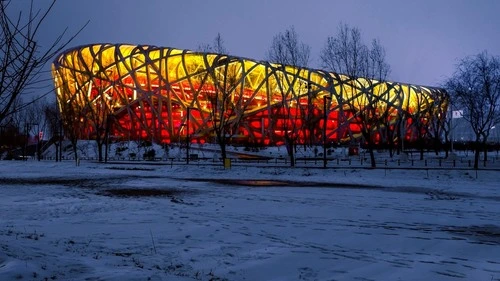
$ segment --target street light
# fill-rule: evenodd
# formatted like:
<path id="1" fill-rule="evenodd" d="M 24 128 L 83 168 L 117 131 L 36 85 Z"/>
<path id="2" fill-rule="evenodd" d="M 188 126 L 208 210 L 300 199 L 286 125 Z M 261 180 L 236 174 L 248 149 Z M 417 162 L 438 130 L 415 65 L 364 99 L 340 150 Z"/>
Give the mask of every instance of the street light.
<path id="1" fill-rule="evenodd" d="M 105 157 L 104 162 L 106 163 L 108 162 L 109 144 L 110 134 L 112 123 L 113 122 L 115 122 L 114 116 L 112 113 L 108 113 L 106 117 L 105 139 L 106 140 L 105 147 Z"/>
<path id="2" fill-rule="evenodd" d="M 186 126 L 186 143 L 187 141 L 186 148 L 186 164 L 189 164 L 189 160 L 190 138 L 190 131 L 189 133 L 190 127 L 190 110 L 194 108 L 188 107 L 187 108 L 187 114 L 186 119 L 187 117 Z"/>
<path id="3" fill-rule="evenodd" d="M 327 117 L 327 99 L 331 100 L 331 97 L 329 97 L 325 95 L 324 97 L 323 95 L 323 111 L 324 115 L 323 132 L 323 168 L 325 168 L 327 167 L 326 148 L 326 141 Z"/>
<path id="4" fill-rule="evenodd" d="M 40 136 L 40 130 L 39 125 L 38 123 L 34 123 L 32 124 L 37 126 L 36 144 L 35 159 L 37 159 L 39 162 L 40 160 L 39 150 Z"/>
<path id="5" fill-rule="evenodd" d="M 26 137 L 23 151 L 23 159 L 21 160 L 25 161 L 27 156 L 27 148 L 29 140 L 29 123 L 26 123 L 25 126 L 25 133 Z"/>

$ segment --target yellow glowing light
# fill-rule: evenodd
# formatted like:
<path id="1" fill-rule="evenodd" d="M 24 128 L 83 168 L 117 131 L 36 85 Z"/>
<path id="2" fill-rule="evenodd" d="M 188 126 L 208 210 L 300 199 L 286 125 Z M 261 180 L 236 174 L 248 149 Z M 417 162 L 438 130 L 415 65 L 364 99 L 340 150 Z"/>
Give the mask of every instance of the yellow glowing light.
<path id="1" fill-rule="evenodd" d="M 129 114 L 129 122 L 139 122 L 136 127 L 150 133 L 152 121 L 160 120 L 169 137 L 179 133 L 173 130 L 174 118 L 184 117 L 183 109 L 176 115 L 172 112 L 161 115 L 163 110 L 172 110 L 175 105 L 181 108 L 192 107 L 199 110 L 202 116 L 210 116 L 210 110 L 215 107 L 207 105 L 213 97 L 220 94 L 220 84 L 224 77 L 233 82 L 230 86 L 231 102 L 238 102 L 243 110 L 250 112 L 245 118 L 251 118 L 251 114 L 262 114 L 261 118 L 271 118 L 272 109 L 284 105 L 291 108 L 312 108 L 321 116 L 323 96 L 331 98 L 329 111 L 341 112 L 334 116 L 339 116 L 350 110 L 364 110 L 370 106 L 379 111 L 389 110 L 394 121 L 404 111 L 410 116 L 416 112 L 428 109 L 436 100 L 441 101 L 440 106 L 446 108 L 448 97 L 443 89 L 391 82 L 383 82 L 361 78 L 354 79 L 344 75 L 315 70 L 255 61 L 238 57 L 151 46 L 96 44 L 68 50 L 57 58 L 52 67 L 57 96 L 60 107 L 66 102 L 77 112 L 98 105 L 113 114 L 116 109 L 121 114 Z M 199 126 L 209 135 L 210 119 L 204 117 Z M 353 119 L 338 117 L 337 124 Z M 146 113 L 150 116 L 156 116 L 154 120 L 143 117 Z M 375 96 L 378 103 L 373 103 Z"/>

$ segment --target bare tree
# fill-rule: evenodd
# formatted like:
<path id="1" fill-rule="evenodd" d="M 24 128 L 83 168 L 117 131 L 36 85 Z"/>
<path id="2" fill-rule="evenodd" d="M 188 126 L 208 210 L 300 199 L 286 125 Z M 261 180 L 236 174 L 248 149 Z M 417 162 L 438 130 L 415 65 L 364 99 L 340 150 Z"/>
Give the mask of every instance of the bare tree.
<path id="1" fill-rule="evenodd" d="M 402 110 L 402 108 L 404 101 L 404 95 L 400 85 L 393 85 L 392 94 L 388 96 L 389 101 L 388 102 L 391 106 L 388 107 L 385 113 L 387 117 L 385 120 L 381 120 L 381 126 L 383 127 L 381 131 L 382 138 L 381 142 L 387 144 L 387 145 L 391 159 L 394 155 L 395 148 L 398 156 L 401 150 L 402 142 L 402 130 L 405 126 L 405 122 L 404 118 L 406 114 L 406 112 Z"/>
<path id="2" fill-rule="evenodd" d="M 193 78 L 200 86 L 200 90 L 205 97 L 209 110 L 209 117 L 216 141 L 220 148 L 223 164 L 227 158 L 227 152 L 226 147 L 230 143 L 232 138 L 236 133 L 243 116 L 244 111 L 243 94 L 243 74 L 245 70 L 241 59 L 227 55 L 227 50 L 224 45 L 224 41 L 220 33 L 218 33 L 212 44 L 203 44 L 198 47 L 198 50 L 203 52 L 216 53 L 211 62 L 204 75 L 199 75 Z M 187 118 L 192 118 L 192 116 L 187 116 Z"/>
<path id="3" fill-rule="evenodd" d="M 108 138 L 111 132 L 110 127 L 117 121 L 113 114 L 115 105 L 121 101 L 117 99 L 113 90 L 114 81 L 118 75 L 118 69 L 107 69 L 103 65 L 103 61 L 93 56 L 86 64 L 81 62 L 76 55 L 71 58 L 73 64 L 79 66 L 79 68 L 71 69 L 65 74 L 70 82 L 61 80 L 60 84 L 56 86 L 58 93 L 58 106 L 62 114 L 62 122 L 66 137 L 72 142 L 74 151 L 76 154 L 76 143 L 78 139 L 82 139 L 86 135 L 96 141 L 99 161 L 107 161 L 104 154 L 107 150 Z M 101 50 L 93 49 L 94 55 L 99 53 Z M 153 131 L 150 136 L 153 140 Z M 102 150 L 106 145 L 106 151 Z"/>
<path id="4" fill-rule="evenodd" d="M 9 117 L 10 120 L 9 123 L 13 124 L 18 130 L 22 136 L 19 144 L 22 148 L 22 155 L 25 161 L 31 154 L 32 146 L 35 142 L 37 133 L 37 129 L 39 126 L 38 119 L 34 110 L 35 103 L 26 103 L 19 97 L 14 106 L 16 109 Z M 33 155 L 36 156 L 36 150 Z M 28 104 L 28 106 L 24 106 L 24 104 Z"/>
<path id="5" fill-rule="evenodd" d="M 388 85 L 384 82 L 390 71 L 390 67 L 386 62 L 385 58 L 386 54 L 384 49 L 378 40 L 373 40 L 370 47 L 364 44 L 361 37 L 361 31 L 357 28 L 348 26 L 347 24 L 340 24 L 336 37 L 328 37 L 325 45 L 320 54 L 323 66 L 330 71 L 346 74 L 348 77 L 344 80 L 341 88 L 346 94 L 347 100 L 341 101 L 348 109 L 352 115 L 351 122 L 357 123 L 364 141 L 368 148 L 372 167 L 376 167 L 375 159 L 373 150 L 375 142 L 374 137 L 381 137 L 377 132 L 393 110 L 392 106 L 393 102 L 389 94 Z"/>
<path id="6" fill-rule="evenodd" d="M 211 124 L 218 144 L 220 146 L 223 163 L 227 157 L 226 147 L 237 130 L 242 119 L 244 110 L 243 106 L 242 67 L 242 62 L 236 58 L 224 55 L 217 55 L 212 64 L 207 70 L 206 74 L 206 78 L 202 86 L 209 103 Z M 191 119 L 191 116 L 186 117 Z"/>
<path id="7" fill-rule="evenodd" d="M 217 33 L 216 37 L 215 37 L 213 42 L 212 45 L 205 43 L 199 45 L 197 49 L 197 51 L 203 52 L 207 52 L 221 54 L 228 54 L 227 50 L 225 47 L 224 41 L 220 33 Z"/>
<path id="8" fill-rule="evenodd" d="M 361 77 L 367 69 L 364 66 L 368 52 L 367 46 L 362 42 L 360 29 L 346 25 L 348 24 L 339 24 L 338 32 L 335 37 L 331 36 L 327 38 L 327 41 L 324 47 L 321 51 L 320 56 L 323 67 L 329 70 L 345 74 L 354 78 Z"/>
<path id="9" fill-rule="evenodd" d="M 293 26 L 292 26 L 283 33 L 278 33 L 273 39 L 271 46 L 268 51 L 267 56 L 270 61 L 284 65 L 292 66 L 297 67 L 307 67 L 309 63 L 310 55 L 310 46 L 304 43 L 299 41 L 299 38 Z"/>
<path id="10" fill-rule="evenodd" d="M 94 138 L 96 142 L 98 150 L 98 159 L 100 162 L 107 161 L 103 152 L 107 152 L 107 147 L 109 140 L 110 128 L 114 120 L 108 94 L 110 87 L 109 82 L 107 82 L 108 78 L 105 80 L 95 80 L 92 88 L 93 92 L 92 96 L 86 97 L 88 102 L 82 103 L 83 107 L 71 106 L 63 107 L 64 116 L 63 121 L 65 131 L 74 133 L 69 133 L 72 139 L 79 139 L 83 136 L 78 135 L 83 125 L 88 124 L 91 134 Z M 104 147 L 106 150 L 102 151 Z"/>
<path id="11" fill-rule="evenodd" d="M 0 140 L 1 144 L 1 149 L 7 151 L 6 159 L 11 159 L 15 156 L 16 152 L 19 153 L 22 149 L 23 156 L 25 151 L 25 146 L 27 143 L 26 133 L 26 129 L 24 124 L 25 116 L 24 117 L 25 111 L 23 110 L 17 110 L 17 108 L 21 108 L 23 101 L 19 96 L 14 102 L 12 107 L 16 109 L 6 118 L 0 121 L 0 124 L 2 132 L 2 136 Z"/>
<path id="12" fill-rule="evenodd" d="M 82 114 L 83 112 L 78 111 L 78 107 L 75 107 L 67 103 L 61 103 L 59 106 L 63 115 L 59 115 L 60 119 L 59 120 L 55 119 L 59 122 L 59 128 L 55 131 L 59 131 L 59 142 L 62 143 L 62 138 L 63 136 L 70 141 L 74 156 L 74 159 L 77 163 L 78 159 L 78 152 L 77 143 L 79 139 L 82 139 L 81 133 L 83 128 L 89 120 L 89 117 Z M 102 161 L 102 151 L 100 154 L 100 161 Z M 64 129 L 64 135 L 62 130 Z M 61 147 L 61 153 L 62 151 L 62 145 Z"/>
<path id="13" fill-rule="evenodd" d="M 52 104 L 46 104 L 43 110 L 45 117 L 47 121 L 47 128 L 51 136 L 48 141 L 49 144 L 54 144 L 55 148 L 56 148 L 55 159 L 56 162 L 59 161 L 61 153 L 61 142 L 62 144 L 61 136 L 62 134 L 61 129 L 62 125 L 61 114 L 56 103 Z"/>
<path id="14" fill-rule="evenodd" d="M 21 107 L 14 107 L 15 101 L 23 94 L 30 93 L 35 91 L 39 92 L 41 88 L 50 86 L 44 84 L 44 80 L 41 75 L 44 65 L 69 44 L 82 29 L 65 41 L 65 30 L 57 36 L 48 47 L 42 48 L 39 42 L 40 31 L 43 27 L 43 23 L 51 12 L 57 0 L 52 1 L 48 8 L 44 10 L 37 10 L 34 6 L 35 1 L 32 0 L 27 11 L 23 10 L 16 15 L 10 12 L 10 7 L 11 1 L 0 1 L 0 121 Z M 48 88 L 47 93 L 51 91 Z"/>
<path id="15" fill-rule="evenodd" d="M 454 100 L 456 105 L 463 109 L 463 117 L 470 125 L 475 135 L 475 151 L 474 168 L 478 170 L 479 164 L 480 151 L 484 150 L 484 160 L 487 161 L 487 152 L 486 145 L 492 128 L 500 123 L 500 57 L 490 56 L 486 51 L 476 55 L 462 59 L 458 65 L 452 77 L 447 80 L 446 85 Z"/>
<path id="16" fill-rule="evenodd" d="M 4 119 L 0 124 L 0 157 L 3 157 L 3 159 L 11 159 L 15 156 L 14 152 L 20 145 L 24 145 L 25 138 L 21 128 L 15 122 L 12 114 L 8 119 Z"/>
<path id="17" fill-rule="evenodd" d="M 446 152 L 446 158 L 448 155 L 448 149 L 442 143 L 447 144 L 449 137 L 449 129 L 451 125 L 449 123 L 447 113 L 449 105 L 449 99 L 441 97 L 441 98 L 433 99 L 430 108 L 428 124 L 428 134 L 431 136 L 436 155 L 439 155 L 439 153 L 443 147 Z"/>
<path id="18" fill-rule="evenodd" d="M 420 153 L 420 160 L 424 160 L 424 150 L 426 146 L 426 143 L 431 133 L 430 130 L 431 120 L 433 119 L 433 115 L 435 108 L 432 97 L 427 95 L 414 95 L 414 106 L 412 114 L 407 118 L 411 121 L 412 137 L 416 142 L 418 149 Z"/>
<path id="19" fill-rule="evenodd" d="M 28 127 L 28 134 L 34 136 L 34 140 L 36 143 L 36 157 L 39 161 L 41 159 L 42 149 L 42 145 L 43 131 L 45 130 L 47 123 L 47 119 L 45 118 L 44 109 L 46 107 L 47 103 L 45 99 L 34 98 L 32 102 L 28 103 L 22 110 L 24 112 L 24 122 L 27 129 Z"/>
<path id="20" fill-rule="evenodd" d="M 300 76 L 304 69 L 308 65 L 310 56 L 310 47 L 306 44 L 299 41 L 298 35 L 293 26 L 282 33 L 279 33 L 274 37 L 267 54 L 268 59 L 272 62 L 280 64 L 281 73 L 276 73 L 276 78 L 277 88 L 280 89 L 281 99 L 281 103 L 276 110 L 279 116 L 277 119 L 282 119 L 281 127 L 290 160 L 291 166 L 295 166 L 295 147 L 299 134 L 299 130 L 309 127 L 309 120 L 305 120 L 304 125 L 299 126 L 297 121 L 311 115 L 307 114 L 301 118 L 299 112 L 305 113 L 301 108 L 297 98 L 301 95 L 301 91 L 307 91 L 308 96 L 311 92 L 305 79 L 301 79 Z M 308 98 L 308 109 L 311 108 L 312 98 Z"/>

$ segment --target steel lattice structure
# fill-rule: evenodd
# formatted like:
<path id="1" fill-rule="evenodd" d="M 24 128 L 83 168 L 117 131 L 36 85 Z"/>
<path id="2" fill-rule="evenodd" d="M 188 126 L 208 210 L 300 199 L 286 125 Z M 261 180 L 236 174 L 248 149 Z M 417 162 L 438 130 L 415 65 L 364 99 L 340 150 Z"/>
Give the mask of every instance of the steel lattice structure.
<path id="1" fill-rule="evenodd" d="M 433 118 L 443 118 L 448 102 L 446 91 L 437 88 L 349 77 L 345 75 L 318 70 L 282 65 L 227 55 L 197 52 L 153 46 L 110 44 L 97 44 L 73 48 L 60 55 L 53 63 L 52 70 L 59 107 L 64 118 L 67 128 L 78 131 L 81 138 L 94 137 L 105 130 L 124 139 L 142 139 L 165 143 L 177 142 L 189 135 L 195 141 L 210 141 L 213 136 L 213 124 L 222 114 L 229 114 L 229 122 L 237 122 L 236 130 L 231 130 L 232 140 L 268 145 L 282 143 L 285 133 L 295 135 L 297 143 L 321 143 L 323 137 L 329 142 L 336 143 L 361 139 L 360 127 L 363 110 L 375 107 L 374 114 L 383 116 L 379 125 L 373 127 L 373 137 L 383 142 L 389 130 L 395 130 L 395 124 L 401 124 L 406 138 L 410 140 L 415 129 L 410 125 L 418 118 L 430 124 L 429 120 Z M 214 114 L 217 102 L 213 95 L 230 94 L 233 111 Z M 224 90 L 218 81 L 224 81 Z"/>

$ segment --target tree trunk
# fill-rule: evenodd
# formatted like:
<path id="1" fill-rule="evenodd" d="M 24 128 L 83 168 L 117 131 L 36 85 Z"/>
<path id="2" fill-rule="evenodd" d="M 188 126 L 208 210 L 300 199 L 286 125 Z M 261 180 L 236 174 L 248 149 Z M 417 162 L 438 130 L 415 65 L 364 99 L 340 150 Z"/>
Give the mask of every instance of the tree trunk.
<path id="1" fill-rule="evenodd" d="M 62 158 L 63 144 L 63 138 L 61 134 L 59 141 L 59 161 L 62 161 L 63 156 Z"/>
<path id="2" fill-rule="evenodd" d="M 221 151 L 222 162 L 224 166 L 225 162 L 225 161 L 227 157 L 226 146 L 225 141 L 223 141 L 219 142 L 219 143 Z"/>
<path id="3" fill-rule="evenodd" d="M 58 146 L 55 142 L 54 146 L 55 144 L 56 152 L 55 161 L 58 162 L 59 160 L 59 144 Z"/>
<path id="4" fill-rule="evenodd" d="M 222 165 L 225 165 L 225 160 L 227 157 L 226 145 L 226 141 L 225 136 L 222 135 L 222 133 L 216 133 L 216 140 L 219 145 L 221 152 Z"/>
<path id="5" fill-rule="evenodd" d="M 371 167 L 374 168 L 376 168 L 376 164 L 374 154 L 373 148 L 371 144 L 369 144 L 369 151 L 371 163 Z"/>
<path id="6" fill-rule="evenodd" d="M 394 139 L 392 133 L 391 135 L 388 139 L 388 143 L 389 147 L 388 146 L 390 157 L 392 159 L 394 155 Z"/>
<path id="7" fill-rule="evenodd" d="M 482 145 L 484 149 L 484 161 L 486 162 L 488 160 L 487 153 L 487 146 L 485 142 L 484 141 Z"/>
<path id="8" fill-rule="evenodd" d="M 419 140 L 420 154 L 420 159 L 421 161 L 424 160 L 424 142 L 422 138 L 418 138 L 421 140 Z"/>
<path id="9" fill-rule="evenodd" d="M 102 154 L 103 143 L 101 142 L 97 142 L 98 150 L 98 161 L 101 162 L 103 161 L 103 152 Z"/>
<path id="10" fill-rule="evenodd" d="M 369 132 L 364 132 L 363 135 L 364 138 L 367 143 L 370 156 L 371 166 L 372 168 L 376 168 L 376 164 L 374 155 L 373 142 L 371 136 Z"/>
<path id="11" fill-rule="evenodd" d="M 285 136 L 285 143 L 288 154 L 290 158 L 290 163 L 291 167 L 293 167 L 295 166 L 294 151 L 295 149 L 293 141 L 287 136 Z"/>
<path id="12" fill-rule="evenodd" d="M 77 141 L 72 141 L 72 146 L 75 159 L 74 157 L 74 159 L 77 164 L 78 162 L 78 158 L 77 145 Z"/>
<path id="13" fill-rule="evenodd" d="M 396 126 L 397 131 L 396 134 L 398 141 L 397 147 L 397 151 L 396 152 L 399 156 L 403 149 L 403 140 L 404 142 L 401 132 L 401 125 L 397 125 L 399 126 Z"/>
<path id="14" fill-rule="evenodd" d="M 474 161 L 474 169 L 476 169 L 476 171 L 479 167 L 479 158 L 481 150 L 478 142 L 475 150 Z"/>
<path id="15" fill-rule="evenodd" d="M 438 156 L 440 151 L 441 143 L 438 137 L 435 137 L 435 143 L 434 141 L 435 148 L 434 146 L 435 150 L 435 155 Z"/>
<path id="16" fill-rule="evenodd" d="M 37 160 L 40 161 L 41 159 L 40 160 L 41 156 L 41 146 L 40 148 L 41 143 L 39 139 L 37 139 L 36 150 Z"/>

